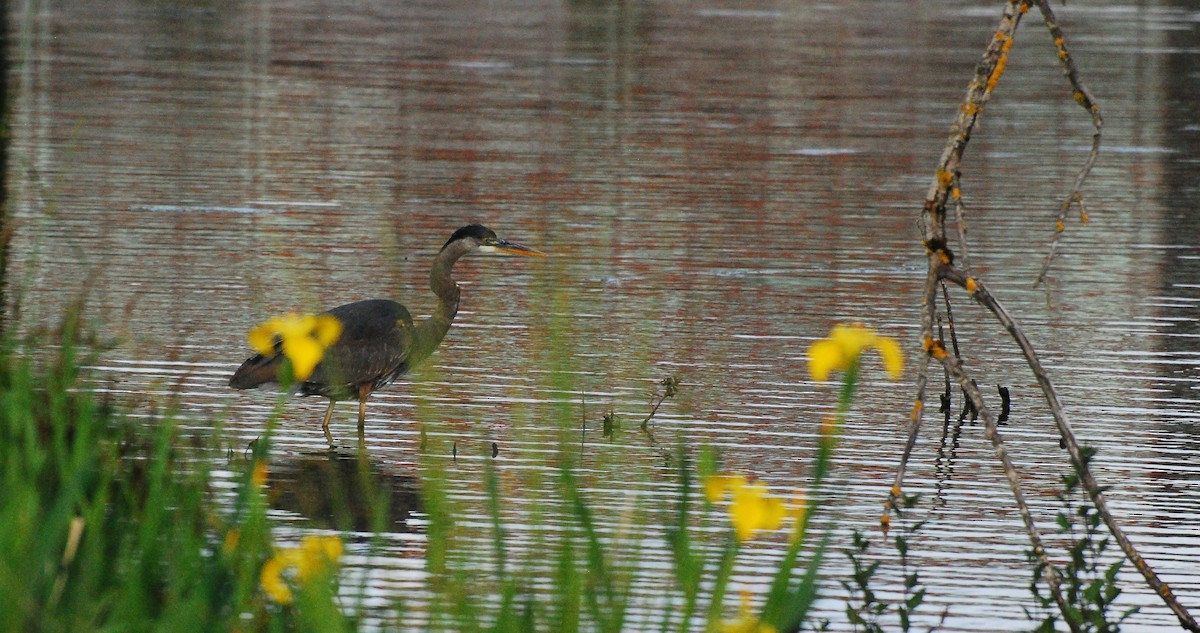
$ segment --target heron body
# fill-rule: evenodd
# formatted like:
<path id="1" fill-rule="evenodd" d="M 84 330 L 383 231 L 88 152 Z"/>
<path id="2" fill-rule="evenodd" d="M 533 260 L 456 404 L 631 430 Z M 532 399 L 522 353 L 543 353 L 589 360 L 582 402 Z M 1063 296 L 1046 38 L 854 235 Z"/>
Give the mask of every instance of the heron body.
<path id="1" fill-rule="evenodd" d="M 530 256 L 544 256 L 541 252 L 497 238 L 495 233 L 482 225 L 474 224 L 458 229 L 436 255 L 430 276 L 430 286 L 439 301 L 434 313 L 422 322 L 414 322 L 408 310 L 400 303 L 385 299 L 364 300 L 336 307 L 324 313 L 340 321 L 342 331 L 336 342 L 329 347 L 310 375 L 296 386 L 301 395 L 320 395 L 330 400 L 323 422 L 323 429 L 327 436 L 334 405 L 339 400 L 357 398 L 359 402 L 358 430 L 363 433 L 367 397 L 374 391 L 387 385 L 431 354 L 447 333 L 459 307 L 460 290 L 451 276 L 452 267 L 460 257 L 474 250 L 497 253 Z M 284 357 L 278 344 L 274 353 L 256 355 L 246 360 L 230 379 L 230 387 L 248 389 L 276 381 Z"/>

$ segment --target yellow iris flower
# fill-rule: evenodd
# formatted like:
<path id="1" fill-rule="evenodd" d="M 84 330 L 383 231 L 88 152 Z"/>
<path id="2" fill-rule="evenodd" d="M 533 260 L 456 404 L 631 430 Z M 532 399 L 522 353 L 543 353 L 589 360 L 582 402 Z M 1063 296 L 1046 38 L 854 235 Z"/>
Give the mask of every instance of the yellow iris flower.
<path id="1" fill-rule="evenodd" d="M 739 487 L 746 485 L 748 482 L 745 476 L 734 474 L 727 475 L 717 474 L 705 477 L 703 483 L 706 497 L 710 503 L 714 503 L 720 500 L 730 491 Z"/>
<path id="2" fill-rule="evenodd" d="M 271 600 L 279 604 L 291 604 L 293 597 L 289 586 L 283 576 L 289 564 L 282 556 L 281 552 L 264 563 L 260 572 L 260 584 Z"/>
<path id="3" fill-rule="evenodd" d="M 786 515 L 786 511 L 782 499 L 768 494 L 768 487 L 760 481 L 752 482 L 742 475 L 716 475 L 706 478 L 704 484 L 706 495 L 710 501 L 717 501 L 729 493 L 731 500 L 728 511 L 738 542 L 744 542 L 752 538 L 758 530 L 776 530 L 780 528 Z"/>
<path id="4" fill-rule="evenodd" d="M 342 331 L 342 324 L 335 317 L 326 314 L 316 315 L 304 315 L 296 313 L 289 313 L 282 316 L 271 319 L 251 329 L 247 336 L 250 346 L 259 353 L 266 355 L 275 353 L 277 341 L 282 341 L 282 352 L 291 362 L 295 380 L 306 380 L 323 357 L 325 351 L 337 341 Z"/>
<path id="5" fill-rule="evenodd" d="M 782 500 L 767 494 L 767 486 L 759 482 L 752 482 L 733 490 L 732 501 L 729 507 L 730 518 L 740 542 L 748 541 L 759 530 L 776 530 L 781 527 L 785 512 Z"/>
<path id="6" fill-rule="evenodd" d="M 343 553 L 343 546 L 340 538 L 336 536 L 322 536 L 317 535 L 303 537 L 300 547 L 279 549 L 272 558 L 265 562 L 260 572 L 260 584 L 269 597 L 278 604 L 290 604 L 293 600 L 291 588 L 285 576 L 288 570 L 295 569 L 294 576 L 297 582 L 303 583 L 332 569 Z"/>
<path id="7" fill-rule="evenodd" d="M 813 343 L 808 350 L 808 361 L 810 374 L 816 381 L 826 381 L 832 371 L 845 371 L 855 363 L 866 349 L 873 348 L 879 351 L 886 371 L 894 379 L 899 379 L 903 371 L 904 361 L 900 346 L 893 338 L 879 335 L 874 331 L 859 324 L 844 325 L 840 324 L 833 328 L 828 338 Z"/>

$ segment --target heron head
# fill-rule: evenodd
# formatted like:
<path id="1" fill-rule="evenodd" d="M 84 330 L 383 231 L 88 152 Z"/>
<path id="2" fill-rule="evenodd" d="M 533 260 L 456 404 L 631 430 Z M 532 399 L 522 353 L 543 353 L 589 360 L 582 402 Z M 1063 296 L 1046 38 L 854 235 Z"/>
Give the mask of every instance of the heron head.
<path id="1" fill-rule="evenodd" d="M 444 250 L 453 244 L 465 241 L 471 248 L 477 248 L 480 252 L 524 256 L 546 256 L 546 254 L 534 249 L 498 238 L 495 232 L 480 224 L 473 224 L 457 229 L 442 248 Z"/>

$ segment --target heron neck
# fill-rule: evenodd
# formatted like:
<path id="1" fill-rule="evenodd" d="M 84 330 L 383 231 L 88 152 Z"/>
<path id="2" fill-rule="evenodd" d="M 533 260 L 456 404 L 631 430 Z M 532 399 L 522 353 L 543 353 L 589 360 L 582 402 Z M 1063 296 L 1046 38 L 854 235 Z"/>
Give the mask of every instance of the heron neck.
<path id="1" fill-rule="evenodd" d="M 438 299 L 438 304 L 432 315 L 423 321 L 417 328 L 416 344 L 414 350 L 416 358 L 411 361 L 418 361 L 430 355 L 447 333 L 458 311 L 460 290 L 451 275 L 452 269 L 456 261 L 470 249 L 458 244 L 451 244 L 438 253 L 435 259 L 430 276 L 430 287 Z"/>

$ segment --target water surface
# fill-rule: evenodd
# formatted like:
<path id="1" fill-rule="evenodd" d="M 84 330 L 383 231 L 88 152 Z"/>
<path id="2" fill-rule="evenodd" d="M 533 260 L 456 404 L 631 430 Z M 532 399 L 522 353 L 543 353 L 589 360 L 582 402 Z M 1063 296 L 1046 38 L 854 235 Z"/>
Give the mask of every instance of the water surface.
<path id="1" fill-rule="evenodd" d="M 566 423 L 587 425 L 578 452 L 591 495 L 613 507 L 650 507 L 673 490 L 657 449 L 635 430 L 660 379 L 675 374 L 684 384 L 653 421 L 660 443 L 721 446 L 727 463 L 786 489 L 805 485 L 818 423 L 834 402 L 835 388 L 808 380 L 804 350 L 838 321 L 857 320 L 903 341 L 914 359 L 924 261 L 915 221 L 950 122 L 1000 9 L 864 2 L 825 4 L 682 2 L 341 3 L 294 1 L 270 3 L 30 2 L 14 15 L 13 234 L 8 295 L 24 332 L 55 324 L 66 305 L 85 295 L 88 314 L 118 346 L 101 358 L 99 383 L 143 411 L 178 405 L 197 434 L 223 419 L 222 441 L 239 448 L 260 434 L 277 401 L 272 393 L 231 393 L 225 381 L 247 352 L 244 331 L 272 314 L 375 297 L 397 297 L 419 316 L 433 309 L 426 276 L 435 251 L 456 227 L 475 220 L 555 256 L 543 261 L 466 258 L 455 271 L 465 291 L 459 320 L 425 371 L 372 397 L 367 424 L 371 467 L 393 479 L 416 476 L 422 438 L 465 506 L 479 508 L 481 465 L 495 446 L 516 539 L 530 539 L 530 515 L 555 516 L 538 499 Z M 975 270 L 1019 319 L 1043 355 L 1081 438 L 1101 450 L 1095 466 L 1128 533 L 1192 612 L 1200 612 L 1200 404 L 1200 253 L 1196 13 L 1167 4 L 1106 2 L 1057 6 L 1077 61 L 1105 113 L 1105 150 L 1086 189 L 1091 223 L 1071 222 L 1047 289 L 1032 288 L 1058 205 L 1091 140 L 1089 119 L 1071 100 L 1044 29 L 1031 18 L 1020 32 L 1006 73 L 967 155 L 963 176 Z M 949 631 L 1028 630 L 1026 540 L 982 428 L 967 425 L 944 447 L 937 413 L 927 416 L 907 487 L 926 499 L 914 516 L 931 520 L 912 548 L 930 595 L 926 614 Z M 1045 533 L 1053 532 L 1054 492 L 1067 464 L 1032 378 L 999 327 L 960 297 L 955 313 L 967 363 L 984 384 L 1010 388 L 1014 415 L 1005 431 Z M 902 446 L 914 375 L 895 385 L 871 362 L 839 453 L 833 510 L 840 546 L 852 529 L 873 530 Z M 381 556 L 352 541 L 349 561 L 365 573 L 373 606 L 421 586 L 421 525 L 403 520 Z M 323 447 L 320 400 L 288 402 L 276 441 L 283 474 Z M 1129 574 L 1119 606 L 1143 605 L 1126 630 L 1157 631 L 1174 624 L 1167 610 Z M 743 559 L 738 585 L 754 589 L 782 545 L 767 540 Z M 655 534 L 647 534 L 642 565 L 649 579 L 668 558 Z M 355 414 L 349 403 L 338 409 L 333 434 L 351 441 Z M 611 410 L 625 423 L 615 439 L 601 437 L 601 415 Z M 836 554 L 827 568 L 831 598 L 848 564 Z M 845 629 L 840 603 L 830 599 L 820 614 Z M 302 531 L 301 508 L 278 511 Z M 899 588 L 895 569 L 879 582 Z"/>

